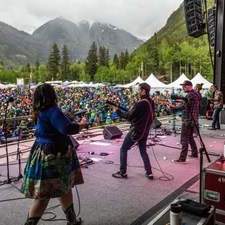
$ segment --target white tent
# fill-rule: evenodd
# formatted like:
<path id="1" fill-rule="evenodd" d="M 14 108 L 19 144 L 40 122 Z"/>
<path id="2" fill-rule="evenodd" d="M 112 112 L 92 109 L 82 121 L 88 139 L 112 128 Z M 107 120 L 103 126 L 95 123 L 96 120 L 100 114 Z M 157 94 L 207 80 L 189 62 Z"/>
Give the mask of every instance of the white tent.
<path id="1" fill-rule="evenodd" d="M 16 88 L 18 86 L 15 84 L 9 84 L 5 85 L 5 88 Z"/>
<path id="2" fill-rule="evenodd" d="M 196 84 L 203 84 L 203 89 L 209 89 L 213 84 L 211 83 L 207 80 L 199 73 L 191 80 L 193 84 L 194 87 Z"/>
<path id="3" fill-rule="evenodd" d="M 166 88 L 167 86 L 162 82 L 157 79 L 154 74 L 152 74 L 144 81 L 147 83 L 152 87 L 150 88 L 160 88 L 158 89 L 162 88 Z"/>
<path id="4" fill-rule="evenodd" d="M 186 76 L 185 74 L 182 74 L 178 79 L 171 83 L 166 86 L 168 88 L 175 88 L 176 89 L 181 88 L 180 84 L 182 84 L 185 80 L 189 80 Z"/>
<path id="5" fill-rule="evenodd" d="M 2 89 L 6 88 L 6 85 L 0 83 L 0 89 Z"/>
<path id="6" fill-rule="evenodd" d="M 144 81 L 139 75 L 134 81 L 128 84 L 122 85 L 118 85 L 118 87 L 122 87 L 127 88 L 132 87 L 144 82 Z"/>

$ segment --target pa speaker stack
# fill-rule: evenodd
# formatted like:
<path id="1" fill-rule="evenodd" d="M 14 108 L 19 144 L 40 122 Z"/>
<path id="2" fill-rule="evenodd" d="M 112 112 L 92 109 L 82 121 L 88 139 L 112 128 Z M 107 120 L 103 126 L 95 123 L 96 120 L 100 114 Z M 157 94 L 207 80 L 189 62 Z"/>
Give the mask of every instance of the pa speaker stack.
<path id="1" fill-rule="evenodd" d="M 209 36 L 210 44 L 213 48 L 215 45 L 215 35 L 216 19 L 216 7 L 212 7 L 214 8 L 210 8 L 208 11 L 208 30 Z"/>
<path id="2" fill-rule="evenodd" d="M 104 140 L 105 139 L 110 140 L 114 139 L 119 138 L 121 137 L 123 133 L 122 132 L 118 127 L 114 126 L 106 126 L 103 131 Z"/>
<path id="3" fill-rule="evenodd" d="M 205 28 L 203 12 L 202 4 L 202 0 L 184 0 L 184 8 L 186 23 L 188 35 L 196 38 L 204 34 L 205 32 Z"/>

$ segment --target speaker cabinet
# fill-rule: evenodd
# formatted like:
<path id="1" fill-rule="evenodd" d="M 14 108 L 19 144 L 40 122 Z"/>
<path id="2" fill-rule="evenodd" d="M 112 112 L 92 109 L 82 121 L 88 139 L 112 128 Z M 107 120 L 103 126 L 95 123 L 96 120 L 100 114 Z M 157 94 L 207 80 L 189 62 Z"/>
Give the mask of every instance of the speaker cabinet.
<path id="1" fill-rule="evenodd" d="M 202 0 L 184 0 L 184 10 L 186 22 L 187 29 L 188 35 L 196 38 L 204 34 L 205 32 L 205 28 L 203 12 L 202 5 Z"/>
<path id="2" fill-rule="evenodd" d="M 105 139 L 110 140 L 114 139 L 119 138 L 121 137 L 123 133 L 122 132 L 118 127 L 114 126 L 106 126 L 103 131 L 104 140 Z"/>

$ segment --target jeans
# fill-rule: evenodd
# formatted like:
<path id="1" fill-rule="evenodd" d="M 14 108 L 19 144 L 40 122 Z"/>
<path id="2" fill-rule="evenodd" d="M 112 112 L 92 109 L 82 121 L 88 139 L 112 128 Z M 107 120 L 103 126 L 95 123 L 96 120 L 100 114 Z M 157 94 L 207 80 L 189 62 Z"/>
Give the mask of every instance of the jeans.
<path id="1" fill-rule="evenodd" d="M 219 122 L 220 117 L 220 113 L 222 109 L 223 108 L 216 108 L 215 110 L 214 108 L 213 117 L 212 128 L 215 128 L 220 129 L 220 120 Z"/>
<path id="2" fill-rule="evenodd" d="M 120 150 L 120 172 L 122 173 L 126 173 L 127 169 L 127 155 L 128 151 L 135 143 L 131 138 L 129 133 L 128 133 L 125 138 Z M 152 173 L 150 161 L 147 153 L 146 148 L 147 137 L 144 137 L 144 138 L 138 141 L 138 145 L 141 156 L 144 163 L 144 167 L 146 171 L 147 174 L 151 174 Z"/>
<path id="3" fill-rule="evenodd" d="M 188 145 L 190 144 L 193 157 L 198 155 L 198 151 L 196 143 L 193 136 L 194 132 L 195 129 L 193 125 L 190 125 L 182 124 L 181 133 L 181 140 L 182 150 L 180 154 L 180 159 L 185 161 L 188 153 Z"/>

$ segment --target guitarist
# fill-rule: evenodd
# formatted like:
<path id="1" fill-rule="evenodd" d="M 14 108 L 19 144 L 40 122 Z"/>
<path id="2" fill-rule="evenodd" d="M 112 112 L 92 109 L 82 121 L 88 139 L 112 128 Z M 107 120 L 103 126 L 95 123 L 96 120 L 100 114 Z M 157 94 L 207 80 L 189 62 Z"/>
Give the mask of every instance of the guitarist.
<path id="1" fill-rule="evenodd" d="M 117 113 L 122 117 L 126 119 L 131 122 L 130 130 L 126 136 L 122 145 L 120 149 L 120 169 L 118 172 L 111 174 L 115 178 L 127 178 L 127 154 L 129 150 L 136 142 L 139 148 L 141 156 L 143 160 L 146 173 L 145 176 L 152 181 L 153 177 L 150 161 L 148 155 L 146 151 L 146 143 L 150 128 L 154 118 L 154 103 L 149 95 L 150 90 L 150 86 L 146 83 L 141 83 L 139 86 L 139 94 L 140 100 L 127 112 L 122 111 L 117 108 Z"/>

